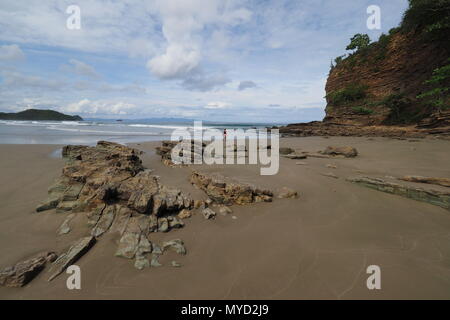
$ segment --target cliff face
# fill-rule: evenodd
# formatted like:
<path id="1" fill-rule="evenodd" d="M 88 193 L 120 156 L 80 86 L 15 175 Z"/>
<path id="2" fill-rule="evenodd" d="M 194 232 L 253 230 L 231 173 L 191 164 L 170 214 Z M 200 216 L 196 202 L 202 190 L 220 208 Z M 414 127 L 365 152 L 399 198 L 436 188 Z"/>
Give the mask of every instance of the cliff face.
<path id="1" fill-rule="evenodd" d="M 407 124 L 415 123 L 428 116 L 434 111 L 425 106 L 422 100 L 415 98 L 426 90 L 424 82 L 432 76 L 434 70 L 444 64 L 448 58 L 448 52 L 435 42 L 428 41 L 419 35 L 412 32 L 406 33 L 394 30 L 390 35 L 381 37 L 379 41 L 374 43 L 341 61 L 331 70 L 326 84 L 327 102 L 325 122 L 345 124 L 374 125 Z"/>

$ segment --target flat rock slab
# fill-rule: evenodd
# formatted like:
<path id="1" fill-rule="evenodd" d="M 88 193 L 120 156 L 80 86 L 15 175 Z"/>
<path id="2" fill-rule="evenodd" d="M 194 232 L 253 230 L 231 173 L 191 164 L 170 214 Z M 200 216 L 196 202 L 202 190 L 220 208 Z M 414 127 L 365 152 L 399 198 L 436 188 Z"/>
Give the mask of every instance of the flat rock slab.
<path id="1" fill-rule="evenodd" d="M 89 236 L 91 237 L 85 237 L 80 239 L 73 245 L 69 249 L 66 253 L 62 255 L 54 262 L 50 271 L 52 274 L 48 280 L 49 282 L 55 278 L 60 274 L 65 271 L 67 267 L 68 267 L 74 263 L 90 250 L 90 248 L 94 245 L 96 241 L 95 237 Z"/>
<path id="2" fill-rule="evenodd" d="M 410 186 L 389 182 L 385 180 L 377 178 L 363 177 L 353 177 L 346 180 L 373 189 L 384 192 L 398 195 L 415 200 L 432 204 L 450 210 L 450 192 L 446 192 L 432 189 L 426 189 Z"/>
<path id="3" fill-rule="evenodd" d="M 406 176 L 398 179 L 401 180 L 411 182 L 420 183 L 433 184 L 442 186 L 446 187 L 450 187 L 450 179 L 446 178 L 427 177 L 417 176 Z"/>

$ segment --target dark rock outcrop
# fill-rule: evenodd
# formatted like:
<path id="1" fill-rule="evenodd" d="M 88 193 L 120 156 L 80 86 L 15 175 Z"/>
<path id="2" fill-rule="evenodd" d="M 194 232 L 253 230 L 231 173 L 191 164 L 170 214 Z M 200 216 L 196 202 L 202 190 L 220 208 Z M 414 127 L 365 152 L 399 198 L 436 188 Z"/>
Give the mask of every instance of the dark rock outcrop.
<path id="1" fill-rule="evenodd" d="M 20 287 L 24 286 L 37 276 L 45 267 L 48 262 L 53 262 L 58 256 L 53 252 L 46 252 L 38 255 L 28 260 L 20 262 L 15 265 L 11 267 L 6 268 L 0 271 L 0 285 L 8 287 Z"/>

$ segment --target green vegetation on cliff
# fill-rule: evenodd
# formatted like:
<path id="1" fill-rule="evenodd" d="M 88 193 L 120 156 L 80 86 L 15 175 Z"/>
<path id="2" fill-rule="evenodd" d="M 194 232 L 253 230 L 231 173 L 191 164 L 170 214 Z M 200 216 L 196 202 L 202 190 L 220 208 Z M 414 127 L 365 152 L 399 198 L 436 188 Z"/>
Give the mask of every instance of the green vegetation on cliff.
<path id="1" fill-rule="evenodd" d="M 409 7 L 405 12 L 400 27 L 391 29 L 388 34 L 382 34 L 378 41 L 372 42 L 367 34 L 357 34 L 350 39 L 350 43 L 346 48 L 350 53 L 336 58 L 332 64 L 326 87 L 327 111 L 326 120 L 369 124 L 413 124 L 438 112 L 450 109 L 450 41 L 448 41 L 450 32 L 450 0 L 409 0 Z"/>
<path id="2" fill-rule="evenodd" d="M 29 109 L 24 111 L 16 113 L 4 113 L 0 112 L 0 120 L 31 120 L 38 121 L 42 120 L 53 121 L 80 121 L 84 120 L 79 116 L 66 115 L 56 111 L 50 110 Z"/>

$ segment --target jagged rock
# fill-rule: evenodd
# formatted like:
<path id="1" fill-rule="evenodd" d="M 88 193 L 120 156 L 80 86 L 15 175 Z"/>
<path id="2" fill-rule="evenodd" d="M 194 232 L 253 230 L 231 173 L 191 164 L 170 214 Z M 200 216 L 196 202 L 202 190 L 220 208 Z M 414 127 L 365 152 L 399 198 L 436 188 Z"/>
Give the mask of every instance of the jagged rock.
<path id="1" fill-rule="evenodd" d="M 167 218 L 159 218 L 158 221 L 158 232 L 168 232 L 169 230 L 169 224 Z"/>
<path id="2" fill-rule="evenodd" d="M 292 189 L 285 187 L 283 187 L 278 195 L 278 199 L 279 198 L 283 199 L 281 198 L 289 199 L 298 198 L 298 192 Z"/>
<path id="3" fill-rule="evenodd" d="M 135 262 L 134 266 L 138 269 L 141 270 L 147 267 L 150 267 L 150 263 L 146 257 L 144 256 L 147 254 L 152 253 L 152 245 L 151 243 L 146 236 L 142 235 L 141 235 L 137 248 L 135 256 Z"/>
<path id="4" fill-rule="evenodd" d="M 335 147 L 337 146 L 328 146 L 322 153 L 326 155 L 333 155 L 331 156 L 341 155 L 348 158 L 352 157 L 356 157 L 358 155 L 358 151 L 354 148 L 349 146 Z"/>
<path id="5" fill-rule="evenodd" d="M 450 187 L 450 179 L 446 178 L 425 177 L 420 176 L 406 176 L 398 179 L 400 180 L 419 183 L 433 184 L 442 186 L 446 187 Z"/>
<path id="6" fill-rule="evenodd" d="M 122 257 L 129 259 L 133 259 L 135 256 L 137 252 L 140 239 L 140 233 L 130 232 L 125 232 L 120 239 L 118 248 L 115 254 L 115 256 Z"/>
<path id="7" fill-rule="evenodd" d="M 151 267 L 159 267 L 163 265 L 159 263 L 158 258 L 159 260 L 159 255 L 157 254 L 153 254 L 152 257 L 150 264 Z"/>
<path id="8" fill-rule="evenodd" d="M 399 184 L 386 181 L 382 179 L 377 178 L 363 177 L 354 177 L 346 179 L 349 181 L 373 189 L 384 192 L 398 195 L 420 201 L 429 203 L 450 210 L 450 192 L 446 191 L 447 192 L 431 189 L 426 189 L 404 185 Z"/>
<path id="9" fill-rule="evenodd" d="M 69 221 L 74 213 L 85 215 L 93 237 L 98 238 L 108 232 L 119 232 L 121 236 L 116 255 L 131 259 L 136 257 L 136 267 L 142 267 L 146 265 L 144 254 L 139 251 L 143 240 L 149 233 L 157 231 L 166 232 L 174 228 L 181 228 L 185 224 L 175 216 L 182 211 L 192 209 L 194 202 L 189 196 L 183 193 L 178 189 L 165 186 L 161 184 L 158 177 L 153 174 L 152 170 L 145 170 L 139 157 L 140 151 L 115 143 L 100 141 L 95 147 L 83 146 L 67 146 L 63 148 L 63 157 L 67 160 L 61 176 L 48 190 L 48 199 L 35 210 L 40 211 L 54 209 L 59 213 L 70 213 L 67 220 L 63 223 L 58 232 L 64 234 L 70 231 Z M 76 254 L 77 247 L 73 247 L 69 255 Z"/>
<path id="10" fill-rule="evenodd" d="M 134 266 L 139 270 L 141 270 L 145 268 L 150 267 L 150 263 L 147 258 L 146 258 L 143 256 L 136 257 L 136 258 Z"/>
<path id="11" fill-rule="evenodd" d="M 67 267 L 73 264 L 87 252 L 89 251 L 91 247 L 95 244 L 96 240 L 95 237 L 89 236 L 91 237 L 85 237 L 78 240 L 75 244 L 71 246 L 67 252 L 63 254 L 54 262 L 50 271 L 52 274 L 48 281 L 50 281 L 57 277 L 60 274 L 65 271 Z"/>
<path id="12" fill-rule="evenodd" d="M 205 207 L 205 202 L 202 200 L 195 200 L 194 203 L 194 208 L 197 209 L 202 208 L 200 207 Z"/>
<path id="13" fill-rule="evenodd" d="M 216 174 L 210 175 L 193 171 L 190 180 L 190 182 L 205 192 L 216 203 L 229 205 L 234 204 L 246 204 L 258 201 L 271 202 L 273 197 L 272 191 L 259 189 L 253 186 L 228 180 L 221 176 Z"/>
<path id="14" fill-rule="evenodd" d="M 32 280 L 44 269 L 47 262 L 52 262 L 56 260 L 57 256 L 54 252 L 45 252 L 25 261 L 20 262 L 13 266 L 4 269 L 0 271 L 0 286 L 13 287 L 23 287 Z"/>
<path id="15" fill-rule="evenodd" d="M 178 218 L 182 219 L 186 219 L 191 217 L 192 215 L 192 211 L 187 209 L 183 209 L 183 211 L 182 209 L 178 215 Z"/>
<path id="16" fill-rule="evenodd" d="M 184 225 L 184 223 L 180 220 L 175 217 L 168 217 L 167 220 L 168 218 L 169 227 L 172 229 L 182 228 Z"/>
<path id="17" fill-rule="evenodd" d="M 295 150 L 291 148 L 287 147 L 280 147 L 279 150 L 279 154 L 282 155 L 287 155 L 295 152 Z"/>
<path id="18" fill-rule="evenodd" d="M 92 230 L 91 233 L 92 236 L 97 237 L 101 236 L 104 233 L 110 228 L 114 220 L 116 212 L 116 206 L 114 205 L 110 205 L 105 208 L 102 213 L 100 218 L 97 223 Z"/>
<path id="19" fill-rule="evenodd" d="M 168 249 L 172 249 L 177 253 L 183 255 L 187 254 L 186 253 L 186 249 L 182 240 L 178 239 L 173 239 L 175 240 L 168 241 L 163 243 L 162 246 L 163 251 Z"/>
<path id="20" fill-rule="evenodd" d="M 152 253 L 157 254 L 155 255 L 159 255 L 163 254 L 163 250 L 159 245 L 155 244 L 153 244 Z"/>
<path id="21" fill-rule="evenodd" d="M 63 222 L 58 230 L 58 235 L 63 235 L 69 233 L 71 230 L 69 223 L 74 217 L 76 215 L 72 214 L 69 214 L 65 220 Z"/>

